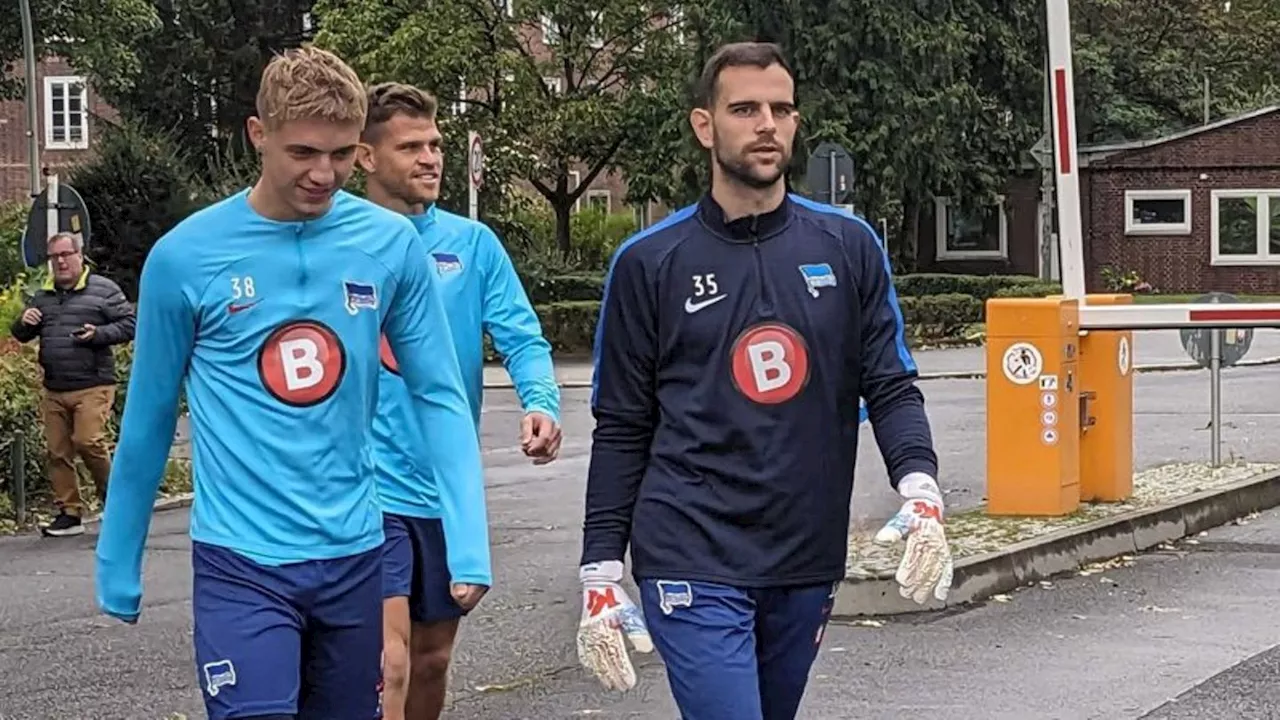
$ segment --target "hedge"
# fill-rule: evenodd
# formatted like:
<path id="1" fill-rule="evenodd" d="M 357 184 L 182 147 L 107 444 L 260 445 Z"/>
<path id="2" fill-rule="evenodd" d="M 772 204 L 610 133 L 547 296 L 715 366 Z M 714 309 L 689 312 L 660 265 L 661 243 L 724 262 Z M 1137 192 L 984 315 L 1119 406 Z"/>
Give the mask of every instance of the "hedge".
<path id="1" fill-rule="evenodd" d="M 919 297 L 958 294 L 969 296 L 983 302 L 994 297 L 1042 296 L 1061 292 L 1059 284 L 1042 282 L 1035 277 L 998 275 L 986 276 L 931 273 L 901 275 L 894 278 L 895 289 L 899 296 Z M 604 273 L 574 273 L 545 276 L 529 274 L 522 278 L 531 301 L 536 305 L 567 301 L 600 300 L 603 294 Z"/>

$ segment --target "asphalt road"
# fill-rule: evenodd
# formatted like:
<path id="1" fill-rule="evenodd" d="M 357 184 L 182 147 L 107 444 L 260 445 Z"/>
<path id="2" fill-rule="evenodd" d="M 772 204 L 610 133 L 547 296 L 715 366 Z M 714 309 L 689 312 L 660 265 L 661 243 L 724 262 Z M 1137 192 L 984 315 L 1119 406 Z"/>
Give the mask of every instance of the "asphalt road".
<path id="1" fill-rule="evenodd" d="M 881 628 L 835 626 L 828 632 L 802 718 L 900 718 L 930 712 L 946 718 L 1136 718 L 1216 674 L 1280 643 L 1280 625 L 1274 622 L 1274 598 L 1280 590 L 1280 529 L 1263 542 L 1229 552 L 1153 555 L 1131 568 L 1105 573 L 1117 586 L 1082 577 L 1015 595 L 1014 600 L 953 615 L 891 622 Z M 658 659 L 641 662 L 642 685 L 627 696 L 607 695 L 577 668 L 572 641 L 579 611 L 575 569 L 591 418 L 585 390 L 564 394 L 566 438 L 561 461 L 538 469 L 513 449 L 519 411 L 510 392 L 492 392 L 483 422 L 497 586 L 464 626 L 456 656 L 450 717 L 498 720 L 577 718 L 675 718 Z M 184 511 L 157 514 L 147 555 L 144 616 L 133 628 L 96 614 L 92 603 L 92 535 L 59 541 L 25 537 L 0 540 L 0 720 L 166 720 L 176 713 L 203 719 L 190 656 L 189 551 Z M 1206 373 L 1138 375 L 1136 456 L 1139 465 L 1208 457 Z M 974 505 L 982 496 L 984 413 L 981 381 L 924 382 L 952 507 Z M 1280 389 L 1268 368 L 1231 370 L 1224 377 L 1224 444 L 1252 460 L 1275 460 L 1274 408 L 1280 407 Z M 871 527 L 897 508 L 870 432 L 864 432 L 855 503 L 857 522 Z M 1231 694 L 1229 682 L 1260 682 L 1268 671 L 1266 654 L 1233 675 L 1186 697 L 1183 707 Z M 1228 713 L 1153 717 L 1249 717 Z"/>

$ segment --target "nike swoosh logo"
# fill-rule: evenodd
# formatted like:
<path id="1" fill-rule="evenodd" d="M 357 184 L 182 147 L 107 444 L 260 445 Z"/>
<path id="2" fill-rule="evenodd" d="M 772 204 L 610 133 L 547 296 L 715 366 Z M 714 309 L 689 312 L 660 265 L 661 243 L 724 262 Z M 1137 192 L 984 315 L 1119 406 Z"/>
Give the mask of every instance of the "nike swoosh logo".
<path id="1" fill-rule="evenodd" d="M 242 304 L 230 304 L 228 307 L 228 311 L 231 315 L 248 309 L 256 305 L 259 301 L 253 301 L 253 302 Z"/>
<path id="2" fill-rule="evenodd" d="M 695 313 L 705 308 L 715 304 L 727 298 L 727 294 L 721 294 L 699 302 L 694 302 L 692 298 L 686 299 L 685 308 L 686 313 L 691 314 Z"/>

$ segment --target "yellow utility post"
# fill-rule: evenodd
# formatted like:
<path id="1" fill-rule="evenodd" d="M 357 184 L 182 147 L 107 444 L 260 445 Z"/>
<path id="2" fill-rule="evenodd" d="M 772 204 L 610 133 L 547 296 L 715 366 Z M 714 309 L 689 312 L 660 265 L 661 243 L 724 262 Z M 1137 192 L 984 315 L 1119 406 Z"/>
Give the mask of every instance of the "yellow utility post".
<path id="1" fill-rule="evenodd" d="M 1115 502 L 1129 499 L 1133 490 L 1133 332 L 1128 330 L 1089 330 L 1081 337 L 1079 366 L 1081 395 L 1080 486 L 1081 500 L 1087 502 Z M 1133 296 L 1125 294 L 1086 295 L 1086 305 L 1109 305 L 1132 304 Z"/>
<path id="2" fill-rule="evenodd" d="M 987 513 L 993 515 L 1060 516 L 1076 512 L 1080 502 L 1080 437 L 1078 351 L 1079 317 L 1077 301 L 1060 298 L 998 298 L 987 301 Z"/>

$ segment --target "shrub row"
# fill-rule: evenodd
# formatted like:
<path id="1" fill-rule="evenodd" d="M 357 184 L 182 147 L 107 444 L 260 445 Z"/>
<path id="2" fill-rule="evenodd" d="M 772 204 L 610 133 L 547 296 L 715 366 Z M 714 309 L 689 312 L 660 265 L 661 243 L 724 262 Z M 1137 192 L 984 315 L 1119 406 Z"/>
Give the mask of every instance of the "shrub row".
<path id="1" fill-rule="evenodd" d="M 938 274 L 910 274 L 894 277 L 896 291 L 900 297 L 916 297 L 962 295 L 971 297 L 982 303 L 994 297 L 1039 297 L 1060 292 L 1060 286 L 1053 283 L 1046 283 L 1029 276 L 989 276 Z M 532 303 L 539 305 L 569 301 L 599 301 L 603 296 L 604 273 L 577 273 L 545 276 L 528 272 L 522 278 Z"/>
<path id="2" fill-rule="evenodd" d="M 984 322 L 985 300 L 966 293 L 949 292 L 922 296 L 903 295 L 898 298 L 905 324 L 912 338 L 935 339 L 955 337 L 969 326 Z M 596 300 L 577 299 L 540 303 L 535 306 L 545 335 L 558 356 L 589 354 L 592 346 L 599 304 Z M 1001 288 L 992 293 L 998 297 L 1041 297 L 1062 292 L 1060 286 L 1051 283 L 1027 282 L 1025 277 L 1022 283 Z M 489 359 L 494 359 L 493 352 L 488 350 Z"/>

